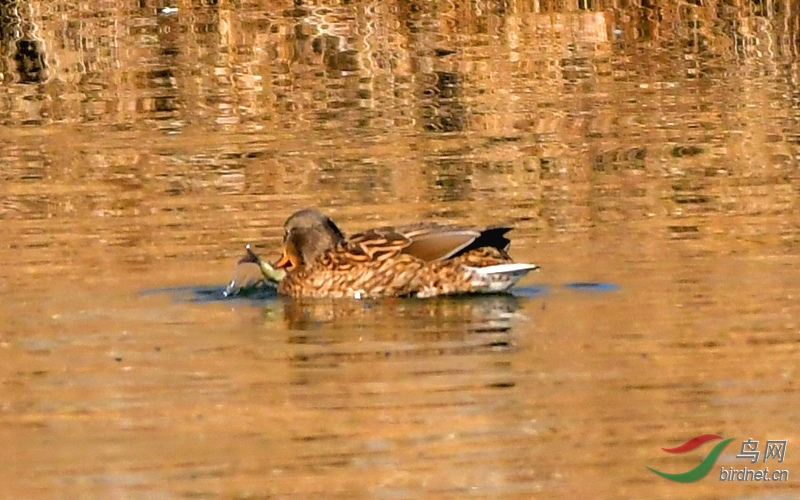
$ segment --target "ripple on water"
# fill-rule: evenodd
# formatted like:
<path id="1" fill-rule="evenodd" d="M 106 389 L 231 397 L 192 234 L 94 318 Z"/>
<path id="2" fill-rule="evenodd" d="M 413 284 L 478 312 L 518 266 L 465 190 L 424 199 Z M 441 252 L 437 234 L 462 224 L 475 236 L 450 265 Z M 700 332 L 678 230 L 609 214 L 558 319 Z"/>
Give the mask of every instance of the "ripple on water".
<path id="1" fill-rule="evenodd" d="M 571 282 L 563 285 L 564 288 L 581 291 L 603 292 L 616 291 L 621 288 L 617 285 L 612 283 L 592 282 Z"/>

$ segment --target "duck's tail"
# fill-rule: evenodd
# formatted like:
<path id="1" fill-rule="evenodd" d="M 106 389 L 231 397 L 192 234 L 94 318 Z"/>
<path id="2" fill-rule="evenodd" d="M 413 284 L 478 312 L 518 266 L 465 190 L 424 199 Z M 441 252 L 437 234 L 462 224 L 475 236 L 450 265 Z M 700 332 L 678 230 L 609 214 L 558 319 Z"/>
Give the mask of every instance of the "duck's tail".
<path id="1" fill-rule="evenodd" d="M 475 291 L 489 293 L 494 293 L 506 291 L 517 283 L 522 278 L 530 272 L 539 270 L 539 266 L 534 264 L 520 263 L 509 263 L 477 268 L 472 268 L 474 272 L 473 286 L 475 287 Z"/>

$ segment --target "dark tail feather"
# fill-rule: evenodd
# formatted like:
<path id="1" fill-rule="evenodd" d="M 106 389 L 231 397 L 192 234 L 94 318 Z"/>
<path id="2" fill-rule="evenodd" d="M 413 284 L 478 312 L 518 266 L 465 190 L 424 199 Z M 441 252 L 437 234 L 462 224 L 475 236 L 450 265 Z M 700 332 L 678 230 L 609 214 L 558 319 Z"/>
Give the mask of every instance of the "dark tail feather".
<path id="1" fill-rule="evenodd" d="M 513 228 L 509 227 L 489 227 L 491 228 L 484 229 L 478 237 L 471 243 L 454 255 L 452 257 L 460 255 L 479 248 L 492 247 L 502 251 L 506 253 L 510 245 L 510 240 L 504 235 Z"/>

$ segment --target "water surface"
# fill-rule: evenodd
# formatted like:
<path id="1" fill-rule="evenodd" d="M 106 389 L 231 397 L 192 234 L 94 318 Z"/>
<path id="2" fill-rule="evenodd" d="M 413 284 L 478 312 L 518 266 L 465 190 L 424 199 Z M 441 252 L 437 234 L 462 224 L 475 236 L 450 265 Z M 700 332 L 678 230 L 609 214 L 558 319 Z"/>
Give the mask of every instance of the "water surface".
<path id="1" fill-rule="evenodd" d="M 0 480 L 7 498 L 794 498 L 798 495 L 797 362 L 800 340 L 800 206 L 797 14 L 790 3 L 658 3 L 645 7 L 616 2 L 333 2 L 82 2 L 55 0 L 0 7 L 0 223 L 4 234 L 0 247 Z M 185 293 L 224 288 L 247 242 L 263 256 L 277 257 L 284 218 L 306 205 L 322 208 L 348 233 L 379 225 L 433 219 L 464 224 L 514 224 L 512 256 L 541 265 L 512 297 L 385 301 L 187 300 Z M 785 462 L 766 465 L 791 471 L 786 483 L 720 483 L 718 468 L 692 485 L 671 484 L 644 467 L 680 473 L 699 463 L 710 447 L 673 457 L 662 451 L 704 432 L 736 437 L 717 464 L 740 469 L 750 463 L 736 458 L 742 440 L 789 439 Z"/>

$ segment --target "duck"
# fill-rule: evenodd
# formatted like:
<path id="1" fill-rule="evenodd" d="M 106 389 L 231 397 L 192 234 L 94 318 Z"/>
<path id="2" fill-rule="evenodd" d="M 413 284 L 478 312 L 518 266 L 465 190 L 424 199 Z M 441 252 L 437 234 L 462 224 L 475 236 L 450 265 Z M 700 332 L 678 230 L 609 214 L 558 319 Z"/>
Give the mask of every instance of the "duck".
<path id="1" fill-rule="evenodd" d="M 409 297 L 426 298 L 439 296 L 506 292 L 520 279 L 528 273 L 539 269 L 539 265 L 513 262 L 508 253 L 510 241 L 505 235 L 513 228 L 506 226 L 472 227 L 429 222 L 371 229 L 346 237 L 331 218 L 313 207 L 294 212 L 285 222 L 281 257 L 271 267 L 278 273 L 277 294 L 297 298 L 354 298 Z"/>

